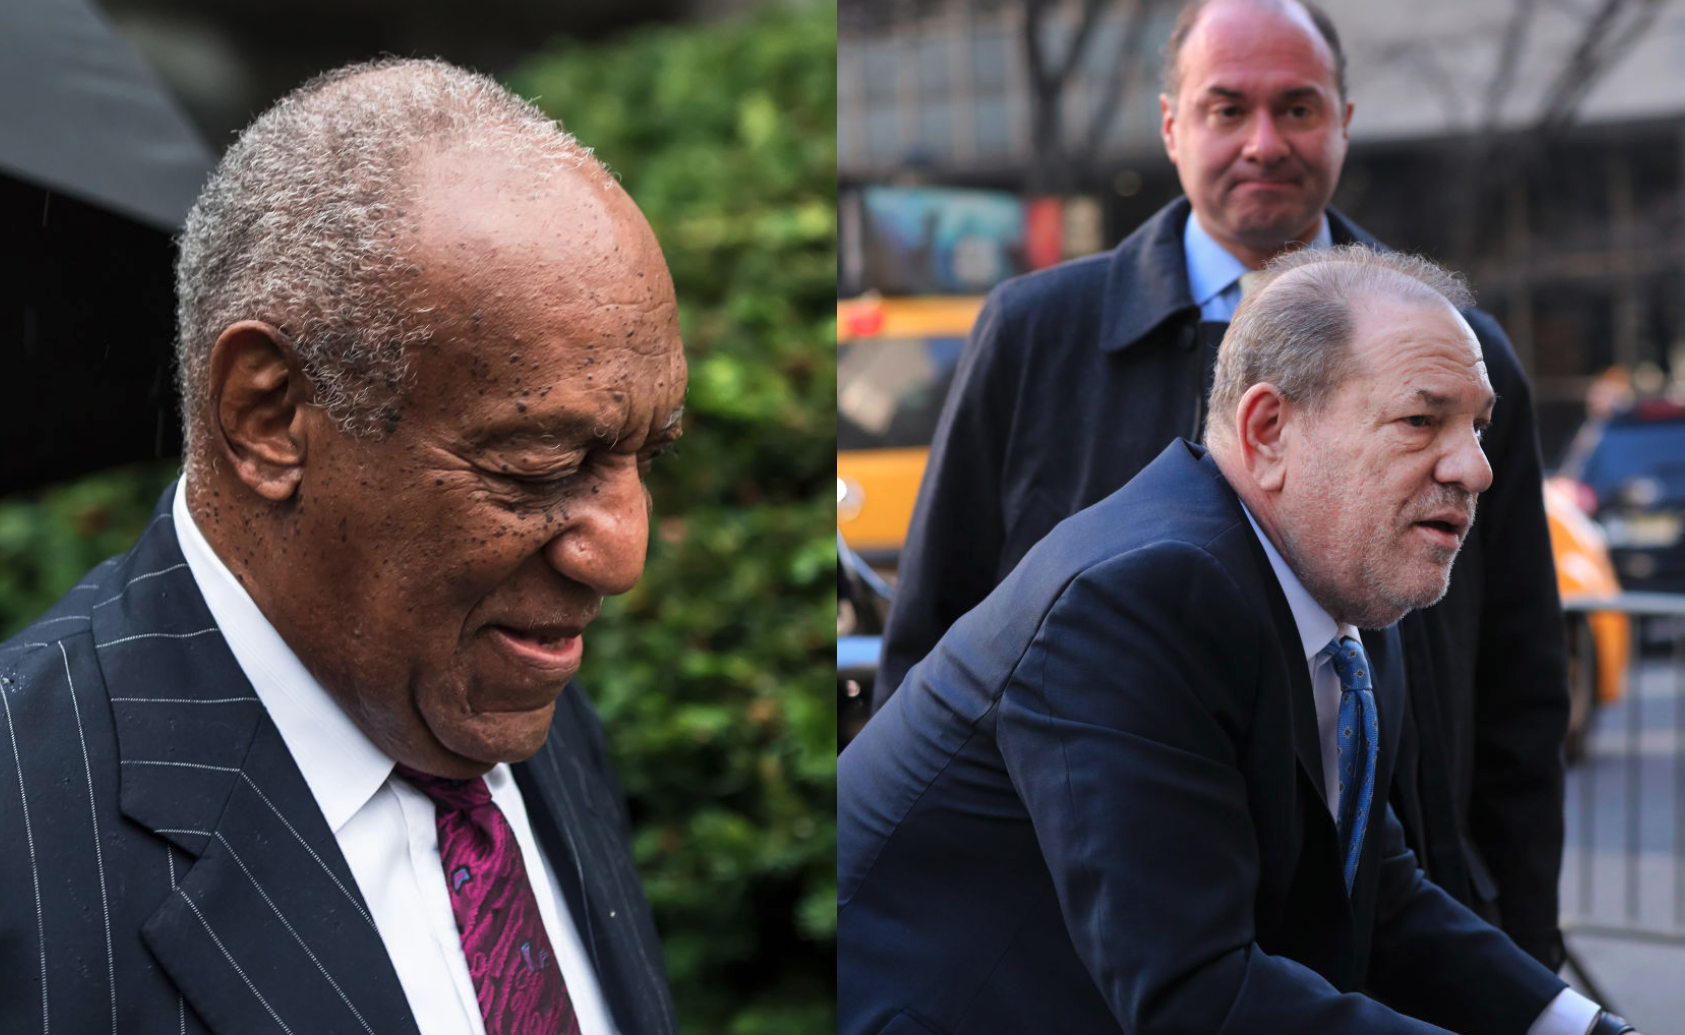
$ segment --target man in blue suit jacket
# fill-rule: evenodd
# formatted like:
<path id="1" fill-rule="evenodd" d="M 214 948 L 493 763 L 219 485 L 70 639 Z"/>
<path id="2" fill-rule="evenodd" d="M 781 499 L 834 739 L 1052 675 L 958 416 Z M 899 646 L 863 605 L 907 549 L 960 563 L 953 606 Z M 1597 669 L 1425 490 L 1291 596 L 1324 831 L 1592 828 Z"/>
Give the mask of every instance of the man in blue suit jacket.
<path id="1" fill-rule="evenodd" d="M 1340 39 L 1322 12 L 1275 0 L 1196 0 L 1184 7 L 1167 45 L 1167 83 L 1161 102 L 1165 142 L 1187 195 L 1166 206 L 1112 250 L 1002 283 L 983 306 L 947 400 L 908 532 L 873 696 L 878 707 L 955 620 L 978 604 L 1058 522 L 1121 488 L 1177 436 L 1201 439 L 1218 339 L 1241 295 L 1241 276 L 1286 247 L 1378 242 L 1332 207 L 1351 119 Z M 1529 384 L 1507 338 L 1491 315 L 1472 308 L 1464 314 L 1477 336 L 1505 415 L 1483 442 L 1495 479 L 1481 500 L 1485 518 L 1463 545 L 1446 598 L 1407 617 L 1400 628 L 1411 686 L 1391 798 L 1411 844 L 1434 882 L 1496 924 L 1547 967 L 1561 965 L 1557 884 L 1564 840 L 1562 741 L 1569 714 L 1564 628 L 1541 493 L 1541 466 Z"/>
<path id="2" fill-rule="evenodd" d="M 1237 313 L 1218 361 L 1206 450 L 1177 440 L 1123 489 L 1059 525 L 982 604 L 959 621 L 839 759 L 839 999 L 842 1033 L 1162 1032 L 1239 1033 L 1582 1033 L 1623 1028 L 1422 876 L 1384 799 L 1404 708 L 1395 629 L 1359 637 L 1441 597 L 1491 471 L 1478 444 L 1496 401 L 1473 332 L 1458 313 L 1467 291 L 1431 263 L 1354 247 L 1285 258 Z M 1368 651 L 1381 663 L 1347 676 L 1329 650 Z M 1361 680 L 1373 681 L 1372 701 L 1345 711 Z"/>
<path id="3" fill-rule="evenodd" d="M 671 1033 L 676 1029 L 656 935 L 629 849 L 626 812 L 595 715 L 571 679 L 602 597 L 627 590 L 641 574 L 648 528 L 647 463 L 676 436 L 686 376 L 671 282 L 650 228 L 610 175 L 549 119 L 486 79 L 435 61 L 387 61 L 330 72 L 284 99 L 241 135 L 188 218 L 177 268 L 187 469 L 132 552 L 97 567 L 46 615 L 0 647 L 0 835 L 10 876 L 0 902 L 0 1031 L 23 1032 L 412 1033 Z"/>

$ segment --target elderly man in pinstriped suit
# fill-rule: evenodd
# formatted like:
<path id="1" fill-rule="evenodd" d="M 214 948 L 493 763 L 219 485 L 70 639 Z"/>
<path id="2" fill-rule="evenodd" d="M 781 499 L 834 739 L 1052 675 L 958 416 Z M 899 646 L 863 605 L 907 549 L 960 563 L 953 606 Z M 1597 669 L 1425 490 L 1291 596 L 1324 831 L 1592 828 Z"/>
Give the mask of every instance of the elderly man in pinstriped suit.
<path id="1" fill-rule="evenodd" d="M 686 376 L 670 279 L 654 237 L 634 205 L 584 147 L 490 81 L 437 62 L 381 61 L 314 79 L 259 118 L 227 155 L 187 221 L 178 264 L 180 377 L 188 444 L 184 474 L 133 551 L 102 564 L 0 653 L 0 833 L 9 875 L 0 903 L 0 1031 L 19 1032 L 663 1033 L 674 1029 L 658 942 L 628 849 L 625 810 L 594 714 L 571 680 L 601 598 L 627 590 L 641 574 L 647 533 L 646 467 L 677 436 Z"/>

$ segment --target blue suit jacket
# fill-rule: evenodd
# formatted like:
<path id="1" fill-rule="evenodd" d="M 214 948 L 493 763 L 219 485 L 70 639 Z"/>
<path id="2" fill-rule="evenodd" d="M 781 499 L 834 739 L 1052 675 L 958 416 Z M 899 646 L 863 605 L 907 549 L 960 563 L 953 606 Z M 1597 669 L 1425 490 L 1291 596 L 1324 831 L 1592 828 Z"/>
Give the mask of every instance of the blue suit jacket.
<path id="1" fill-rule="evenodd" d="M 180 553 L 170 514 L 171 487 L 134 550 L 99 566 L 47 614 L 0 647 L 0 832 L 8 873 L 0 903 L 0 1031 L 290 1033 L 415 1033 L 417 1026 L 358 887 L 300 771 L 216 628 Z M 549 737 L 538 755 L 514 768 L 536 835 L 551 861 L 618 1028 L 625 1035 L 676 1030 L 658 941 L 628 847 L 624 802 L 607 763 L 600 727 L 583 695 L 571 685 L 561 696 Z"/>
<path id="2" fill-rule="evenodd" d="M 1201 449 L 1177 440 L 1124 489 L 1059 525 L 980 606 L 962 618 L 839 759 L 839 1003 L 842 1033 L 1187 1032 L 1191 1033 L 1424 1032 L 1438 1030 L 1378 1002 L 1456 1031 L 1521 1035 L 1563 983 L 1421 875 L 1391 812 L 1369 827 L 1352 896 L 1345 895 L 1334 823 L 1326 806 L 1310 679 L 1291 611 L 1238 500 Z M 1372 636 L 1382 733 L 1380 787 L 1388 780 L 1404 707 L 1395 630 Z"/>
<path id="3" fill-rule="evenodd" d="M 936 434 L 901 561 L 874 699 L 879 704 L 959 617 L 977 605 L 1058 522 L 1121 488 L 1179 435 L 1198 440 L 1220 324 L 1201 324 L 1188 284 L 1182 237 L 1190 207 L 1184 198 L 1167 206 L 1112 250 L 1008 281 L 991 292 L 963 355 Z M 1434 881 L 1500 925 L 1537 959 L 1553 960 L 1557 952 L 1557 887 L 1563 840 L 1563 774 L 1560 749 L 1568 715 L 1564 630 L 1542 501 L 1540 464 L 1528 384 L 1507 339 L 1491 316 L 1473 308 L 1464 313 L 1479 338 L 1498 403 L 1494 425 L 1482 441 L 1495 473 L 1444 600 L 1400 623 L 1411 689 L 1392 801 Z M 1334 243 L 1379 244 L 1333 209 L 1327 211 Z"/>

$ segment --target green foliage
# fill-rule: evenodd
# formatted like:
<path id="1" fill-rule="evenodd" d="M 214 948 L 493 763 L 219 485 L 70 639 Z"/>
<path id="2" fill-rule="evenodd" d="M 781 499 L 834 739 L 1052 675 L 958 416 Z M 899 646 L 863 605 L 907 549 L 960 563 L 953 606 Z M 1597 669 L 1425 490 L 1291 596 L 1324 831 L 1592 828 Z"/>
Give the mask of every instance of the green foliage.
<path id="1" fill-rule="evenodd" d="M 7 638 L 38 616 L 95 564 L 130 547 L 148 523 L 163 487 L 176 477 L 179 466 L 170 462 L 134 465 L 107 471 L 81 480 L 0 501 L 0 639 Z"/>
<path id="2" fill-rule="evenodd" d="M 658 462 L 650 481 L 658 518 L 645 578 L 591 627 L 583 681 L 599 706 L 635 820 L 635 849 L 662 933 L 683 1029 L 694 1035 L 806 1035 L 835 1028 L 835 728 L 831 684 L 834 665 L 835 219 L 835 5 L 819 3 L 704 27 L 654 27 L 608 45 L 559 44 L 516 70 L 510 85 L 554 114 L 612 168 L 652 222 L 675 277 L 690 367 L 685 436 L 677 456 Z M 92 565 L 132 544 L 175 467 L 156 464 L 118 470 L 0 504 L 0 627 L 9 635 L 38 614 Z"/>
<path id="3" fill-rule="evenodd" d="M 636 851 L 663 935 L 683 1028 L 694 1033 L 797 1035 L 834 1029 L 835 846 L 834 565 L 836 79 L 834 6 L 820 4 L 702 29 L 651 29 L 609 46 L 564 45 L 527 63 L 511 80 L 603 158 L 648 216 L 665 251 L 677 287 L 690 370 L 685 436 L 677 457 L 659 464 L 651 480 L 659 524 L 645 578 L 593 626 L 583 679 L 602 713 L 637 826 Z"/>

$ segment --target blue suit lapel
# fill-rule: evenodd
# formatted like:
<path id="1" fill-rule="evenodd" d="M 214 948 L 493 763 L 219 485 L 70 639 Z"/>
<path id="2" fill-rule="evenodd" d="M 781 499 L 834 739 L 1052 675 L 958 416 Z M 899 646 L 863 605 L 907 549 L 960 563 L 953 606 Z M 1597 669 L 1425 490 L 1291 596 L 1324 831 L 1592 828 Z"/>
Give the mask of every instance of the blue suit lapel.
<path id="1" fill-rule="evenodd" d="M 1301 641 L 1292 611 L 1263 547 L 1255 535 L 1249 535 L 1248 542 L 1257 577 L 1263 586 L 1272 624 L 1282 637 L 1285 679 L 1289 688 L 1288 703 L 1292 713 L 1293 747 L 1300 771 L 1316 796 L 1317 810 L 1326 817 L 1326 792 L 1314 696 L 1308 666 L 1303 662 Z M 1222 488 L 1220 493 L 1225 505 L 1233 508 L 1238 522 L 1248 523 L 1238 498 L 1223 478 L 1213 459 L 1201 448 L 1198 453 L 1200 471 Z"/>
<path id="2" fill-rule="evenodd" d="M 178 885 L 142 928 L 142 938 L 194 1009 L 216 1032 L 416 1032 L 416 1027 L 390 961 L 340 851 L 295 763 L 217 630 L 180 552 L 169 516 L 170 489 L 160 505 L 160 517 L 92 591 L 92 629 L 117 725 L 120 766 L 119 806 L 123 814 L 186 853 Z"/>

